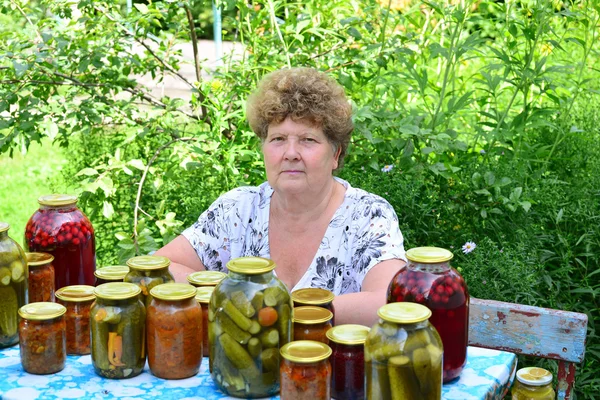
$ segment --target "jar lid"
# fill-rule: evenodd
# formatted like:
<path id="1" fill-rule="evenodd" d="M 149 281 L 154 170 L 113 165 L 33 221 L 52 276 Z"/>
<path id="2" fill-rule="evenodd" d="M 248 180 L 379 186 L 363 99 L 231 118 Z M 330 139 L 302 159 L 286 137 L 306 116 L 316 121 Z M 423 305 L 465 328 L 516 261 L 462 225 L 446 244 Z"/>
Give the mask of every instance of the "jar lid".
<path id="1" fill-rule="evenodd" d="M 69 286 L 63 287 L 56 291 L 55 296 L 59 299 L 64 301 L 77 302 L 83 302 L 92 300 L 96 297 L 94 293 L 95 289 L 93 286 L 85 285 L 73 285 Z"/>
<path id="2" fill-rule="evenodd" d="M 124 265 L 116 265 L 112 266 L 106 266 L 98 269 L 94 271 L 94 275 L 98 278 L 106 280 L 112 280 L 117 281 L 121 280 L 126 276 L 129 271 L 129 267 Z"/>
<path id="3" fill-rule="evenodd" d="M 10 229 L 10 225 L 8 223 L 4 222 L 0 222 L 0 233 L 7 231 Z"/>
<path id="4" fill-rule="evenodd" d="M 52 194 L 50 195 L 45 195 L 38 198 L 38 204 L 45 206 L 60 206 L 73 205 L 77 203 L 77 197 L 72 195 L 62 194 Z"/>
<path id="5" fill-rule="evenodd" d="M 303 304 L 312 305 L 318 305 L 332 302 L 334 299 L 334 294 L 328 290 L 319 288 L 304 288 L 292 292 L 291 295 L 292 301 Z"/>
<path id="6" fill-rule="evenodd" d="M 261 274 L 272 271 L 277 265 L 271 260 L 266 258 L 258 257 L 240 257 L 230 260 L 227 264 L 227 269 L 233 272 L 242 274 L 253 275 Z"/>
<path id="7" fill-rule="evenodd" d="M 197 288 L 196 297 L 195 295 L 196 300 L 200 303 L 209 303 L 210 299 L 215 288 L 214 286 L 205 286 Z"/>
<path id="8" fill-rule="evenodd" d="M 516 374 L 518 381 L 524 384 L 534 386 L 540 386 L 548 384 L 552 381 L 552 373 L 545 369 L 536 367 L 526 367 L 518 370 Z"/>
<path id="9" fill-rule="evenodd" d="M 367 336 L 370 331 L 370 328 L 362 325 L 354 324 L 344 324 L 342 325 L 338 325 L 328 330 L 326 333 L 327 338 L 331 341 L 338 343 L 347 345 L 351 345 L 364 344 Z"/>
<path id="10" fill-rule="evenodd" d="M 325 308 L 314 306 L 303 306 L 299 307 L 293 307 L 293 322 L 296 322 L 304 324 L 315 324 L 324 323 L 331 320 L 333 317 L 333 313 Z"/>
<path id="11" fill-rule="evenodd" d="M 406 255 L 407 259 L 414 262 L 425 263 L 439 263 L 448 261 L 453 258 L 453 253 L 449 250 L 437 247 L 416 247 L 418 248 L 413 248 L 406 251 Z"/>
<path id="12" fill-rule="evenodd" d="M 21 307 L 18 312 L 21 317 L 25 319 L 32 320 L 48 320 L 62 316 L 66 311 L 66 307 L 60 304 L 51 302 L 34 302 Z"/>
<path id="13" fill-rule="evenodd" d="M 38 252 L 28 252 L 26 254 L 27 262 L 29 266 L 41 266 L 46 265 L 50 263 L 54 260 L 54 256 L 48 253 Z"/>
<path id="14" fill-rule="evenodd" d="M 320 342 L 308 340 L 300 340 L 298 341 L 293 341 L 286 344 L 280 349 L 280 353 L 285 359 L 299 363 L 312 363 L 325 360 L 331 355 L 332 351 L 330 347 L 327 344 Z"/>
<path id="15" fill-rule="evenodd" d="M 187 279 L 190 284 L 200 286 L 215 286 L 228 275 L 224 273 L 217 271 L 197 271 L 187 276 Z"/>
<path id="16" fill-rule="evenodd" d="M 111 282 L 103 284 L 96 287 L 93 293 L 99 298 L 110 300 L 119 300 L 131 298 L 137 296 L 141 293 L 140 287 L 132 283 L 122 282 Z"/>
<path id="17" fill-rule="evenodd" d="M 150 295 L 161 300 L 174 301 L 183 300 L 192 298 L 196 296 L 196 288 L 192 285 L 181 283 L 166 283 L 164 284 L 160 284 L 152 288 L 150 291 Z"/>
<path id="18" fill-rule="evenodd" d="M 127 266 L 132 269 L 141 270 L 152 270 L 164 268 L 169 266 L 171 262 L 168 258 L 163 256 L 146 255 L 144 256 L 139 256 L 131 258 L 126 262 Z"/>
<path id="19" fill-rule="evenodd" d="M 431 310 L 425 306 L 417 303 L 407 302 L 396 302 L 387 304 L 379 308 L 377 315 L 384 320 L 390 322 L 405 324 L 409 324 L 421 322 L 429 319 L 432 314 Z"/>

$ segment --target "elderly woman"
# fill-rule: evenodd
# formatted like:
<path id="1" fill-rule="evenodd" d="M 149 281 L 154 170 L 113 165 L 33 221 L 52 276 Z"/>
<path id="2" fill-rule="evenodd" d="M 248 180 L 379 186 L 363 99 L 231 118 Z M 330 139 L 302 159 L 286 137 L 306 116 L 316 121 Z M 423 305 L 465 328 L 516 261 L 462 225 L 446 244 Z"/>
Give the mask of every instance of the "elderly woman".
<path id="1" fill-rule="evenodd" d="M 243 256 L 259 256 L 272 259 L 276 264 L 275 274 L 292 290 L 309 287 L 325 288 L 335 293 L 336 324 L 353 323 L 372 325 L 377 319 L 376 310 L 386 302 L 386 291 L 391 278 L 404 264 L 403 239 L 394 210 L 383 198 L 351 186 L 348 182 L 333 176 L 333 172 L 341 167 L 353 128 L 350 105 L 341 86 L 325 74 L 309 68 L 294 68 L 277 71 L 265 76 L 247 103 L 247 114 L 251 128 L 261 140 L 267 178 L 266 182 L 257 187 L 240 187 L 222 195 L 181 235 L 156 253 L 172 259 L 172 271 L 178 281 L 184 281 L 189 273 L 203 269 L 224 271 L 230 259 Z"/>

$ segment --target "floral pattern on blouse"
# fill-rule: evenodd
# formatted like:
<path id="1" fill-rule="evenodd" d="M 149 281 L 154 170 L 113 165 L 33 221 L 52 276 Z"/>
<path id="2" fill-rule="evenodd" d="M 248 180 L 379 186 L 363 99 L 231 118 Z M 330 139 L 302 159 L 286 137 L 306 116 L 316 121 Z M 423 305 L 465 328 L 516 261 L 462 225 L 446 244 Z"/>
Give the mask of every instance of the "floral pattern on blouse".
<path id="1" fill-rule="evenodd" d="M 383 198 L 358 188 L 353 188 L 348 182 L 336 177 L 336 180 L 345 186 L 346 190 L 343 202 L 336 211 L 326 231 L 315 256 L 311 264 L 304 275 L 292 290 L 308 287 L 315 287 L 330 290 L 336 295 L 360 292 L 364 277 L 371 268 L 382 261 L 393 259 L 405 259 L 403 237 L 399 228 L 398 219 L 393 207 Z M 270 257 L 268 234 L 270 201 L 274 190 L 266 182 L 256 187 L 239 187 L 220 196 L 207 210 L 202 213 L 197 221 L 183 233 L 197 253 L 206 269 L 227 272 L 226 265 L 229 259 L 246 256 Z"/>

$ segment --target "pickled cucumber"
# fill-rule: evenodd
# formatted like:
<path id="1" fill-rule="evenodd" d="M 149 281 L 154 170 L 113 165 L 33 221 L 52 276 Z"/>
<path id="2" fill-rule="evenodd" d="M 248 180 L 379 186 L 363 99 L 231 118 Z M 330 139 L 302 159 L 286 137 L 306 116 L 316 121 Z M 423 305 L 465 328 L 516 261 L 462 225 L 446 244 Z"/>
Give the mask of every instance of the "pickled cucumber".
<path id="1" fill-rule="evenodd" d="M 255 310 L 259 310 L 263 308 L 264 293 L 261 291 L 257 291 L 259 292 L 256 292 L 251 302 L 252 305 Z"/>
<path id="2" fill-rule="evenodd" d="M 263 348 L 267 348 L 276 347 L 279 345 L 279 334 L 277 330 L 275 329 L 271 329 L 261 333 L 260 338 L 261 343 L 263 347 Z"/>
<path id="3" fill-rule="evenodd" d="M 231 301 L 236 308 L 246 317 L 250 318 L 255 315 L 256 310 L 246 296 L 244 292 L 240 291 L 236 291 L 231 294 Z"/>
<path id="4" fill-rule="evenodd" d="M 227 358 L 240 372 L 247 380 L 255 379 L 261 374 L 257 367 L 252 358 L 244 348 L 244 347 L 237 342 L 230 336 L 226 333 L 223 333 L 218 340 Z M 217 363 L 213 366 L 216 368 Z"/>
<path id="5" fill-rule="evenodd" d="M 20 282 L 24 280 L 25 278 L 25 273 L 24 275 L 25 269 L 23 263 L 19 260 L 14 260 L 10 265 L 10 269 L 12 281 L 16 282 Z"/>
<path id="6" fill-rule="evenodd" d="M 387 367 L 390 388 L 391 400 L 404 400 L 408 399 L 415 400 L 419 400 L 423 399 L 417 379 L 409 358 L 406 356 L 394 356 L 389 359 Z"/>
<path id="7" fill-rule="evenodd" d="M 251 356 L 255 358 L 259 356 L 260 355 L 262 351 L 262 347 L 261 343 L 259 339 L 255 337 L 252 337 L 248 342 L 248 351 Z"/>
<path id="8" fill-rule="evenodd" d="M 280 343 L 283 345 L 294 339 L 289 335 L 291 335 L 290 331 L 291 311 L 289 304 L 283 304 L 279 307 L 278 314 L 278 319 L 276 323 L 278 330 L 280 334 Z"/>
<path id="9" fill-rule="evenodd" d="M 366 399 L 371 400 L 391 400 L 389 378 L 386 364 L 377 362 L 367 362 L 365 365 L 365 371 L 367 383 L 366 392 Z"/>
<path id="10" fill-rule="evenodd" d="M 280 362 L 279 355 L 279 350 L 275 348 L 269 348 L 264 350 L 263 350 L 260 356 L 262 367 L 264 371 L 277 372 L 279 371 Z"/>
<path id="11" fill-rule="evenodd" d="M 0 267 L 0 285 L 6 286 L 10 284 L 11 280 L 11 272 L 9 268 L 5 267 Z"/>
<path id="12" fill-rule="evenodd" d="M 226 313 L 222 312 L 218 312 L 216 317 L 217 323 L 222 331 L 226 333 L 237 342 L 243 344 L 247 344 L 251 336 L 249 333 L 239 328 Z"/>
<path id="13" fill-rule="evenodd" d="M 270 287 L 264 290 L 264 304 L 268 306 L 274 307 L 285 302 L 289 301 L 289 294 L 280 287 Z"/>
<path id="14" fill-rule="evenodd" d="M 220 304 L 223 310 L 231 319 L 238 327 L 245 331 L 249 330 L 252 324 L 252 321 L 241 313 L 235 306 L 232 302 L 226 299 Z"/>
<path id="15" fill-rule="evenodd" d="M 6 337 L 10 337 L 16 335 L 17 331 L 17 324 L 18 302 L 17 295 L 14 289 L 10 286 L 0 286 L 0 341 L 3 342 Z"/>

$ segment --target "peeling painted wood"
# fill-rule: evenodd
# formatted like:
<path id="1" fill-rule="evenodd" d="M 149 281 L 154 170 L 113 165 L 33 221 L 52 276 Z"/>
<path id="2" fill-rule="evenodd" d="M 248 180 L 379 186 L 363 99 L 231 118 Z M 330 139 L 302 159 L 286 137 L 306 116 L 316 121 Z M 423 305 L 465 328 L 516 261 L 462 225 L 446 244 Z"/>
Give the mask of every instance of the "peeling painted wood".
<path id="1" fill-rule="evenodd" d="M 558 400 L 570 400 L 572 397 L 572 389 L 574 385 L 575 381 L 575 364 L 567 362 L 561 361 L 558 364 L 558 377 L 557 375 L 558 383 L 556 392 Z"/>

